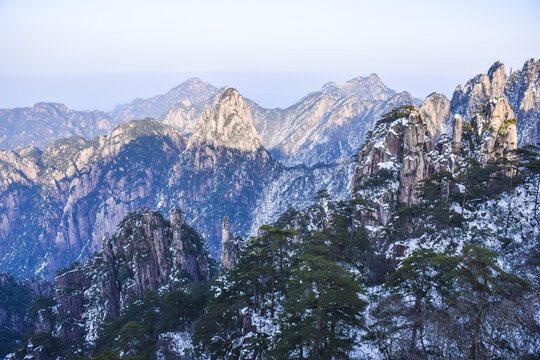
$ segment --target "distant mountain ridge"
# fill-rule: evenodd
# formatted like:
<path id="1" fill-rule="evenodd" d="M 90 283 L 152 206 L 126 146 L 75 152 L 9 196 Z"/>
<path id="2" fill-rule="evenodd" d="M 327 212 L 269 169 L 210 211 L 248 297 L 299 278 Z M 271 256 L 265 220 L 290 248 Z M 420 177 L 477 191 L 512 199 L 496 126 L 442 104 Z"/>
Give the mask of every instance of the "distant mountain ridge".
<path id="1" fill-rule="evenodd" d="M 194 106 L 203 104 L 211 96 L 216 93 L 218 89 L 196 78 L 186 81 L 162 95 L 158 95 L 148 99 L 135 99 L 131 103 L 118 105 L 112 111 L 106 112 L 97 110 L 91 111 L 87 110 L 83 111 L 71 110 L 62 104 L 41 102 L 31 107 L 8 109 L 0 109 L 0 149 L 13 149 L 20 147 L 32 146 L 43 149 L 55 140 L 74 136 L 83 137 L 90 140 L 96 136 L 109 133 L 116 125 L 132 120 L 140 120 L 148 117 L 158 119 L 164 117 L 166 112 L 176 104 L 183 104 L 187 106 Z M 193 115 L 196 120 L 200 112 Z M 177 127 L 182 129 L 182 125 Z"/>
<path id="2" fill-rule="evenodd" d="M 127 122 L 116 126 L 110 134 L 99 136 L 91 140 L 75 137 L 55 141 L 42 150 L 30 147 L 0 152 L 0 268 L 24 278 L 36 274 L 50 277 L 56 270 L 78 259 L 83 260 L 100 248 L 102 237 L 115 231 L 117 225 L 126 214 L 142 207 L 149 207 L 161 210 L 177 207 L 186 210 L 186 220 L 200 231 L 208 241 L 211 252 L 216 256 L 219 251 L 222 218 L 229 215 L 234 231 L 245 236 L 254 234 L 258 227 L 291 206 L 301 208 L 313 203 L 313 195 L 318 189 L 330 187 L 335 174 L 342 174 L 342 180 L 329 191 L 337 198 L 348 197 L 353 166 L 351 161 L 322 168 L 287 168 L 271 157 L 262 145 L 246 101 L 235 89 L 223 88 L 206 107 L 197 122 L 193 135 L 188 139 L 179 131 L 157 120 L 151 119 Z M 255 210 L 270 198 L 271 200 L 260 213 Z"/>
<path id="3" fill-rule="evenodd" d="M 217 88 L 205 82 L 198 78 L 191 78 L 180 84 L 162 95 L 157 95 L 147 99 L 138 98 L 129 103 L 117 105 L 112 111 L 108 112 L 108 116 L 116 122 L 143 119 L 147 117 L 158 119 L 162 119 L 169 110 L 175 105 L 179 103 L 187 105 L 194 105 L 203 103 L 218 91 Z"/>
<path id="4" fill-rule="evenodd" d="M 327 84 L 321 92 L 312 93 L 288 109 L 263 110 L 231 88 L 221 88 L 203 102 L 193 105 L 186 97 L 183 102 L 189 118 L 190 136 L 163 121 L 149 119 L 119 124 L 106 134 L 89 139 L 82 135 L 53 141 L 42 150 L 34 147 L 0 151 L 0 271 L 11 271 L 18 277 L 40 274 L 47 275 L 77 259 L 84 259 L 99 247 L 105 233 L 112 233 L 123 216 L 144 206 L 164 211 L 174 207 L 191 210 L 185 217 L 206 239 L 214 256 L 218 253 L 222 216 L 229 216 L 234 232 L 243 236 L 254 234 L 259 226 L 272 221 L 290 206 L 300 209 L 312 205 L 315 191 L 326 189 L 337 200 L 350 197 L 355 162 L 352 156 L 384 113 L 398 106 L 414 104 L 416 100 L 406 92 L 397 94 L 386 88 L 375 75 L 351 80 L 343 85 Z M 538 61 L 531 61 L 504 86 L 504 71 L 498 63 L 485 75 L 476 76 L 450 100 L 436 92 L 427 97 L 418 110 L 428 134 L 435 142 L 451 130 L 451 116 L 459 112 L 467 122 L 477 107 L 492 99 L 495 88 L 502 99 L 508 94 L 508 104 L 516 109 L 518 137 L 538 125 L 538 113 L 535 77 Z M 381 100 L 363 100 L 353 94 L 373 86 L 378 89 L 373 96 Z M 520 120 L 520 111 L 527 116 L 525 123 Z M 287 155 L 280 154 L 279 149 L 290 151 Z"/>
<path id="5" fill-rule="evenodd" d="M 287 165 L 330 163 L 344 159 L 356 151 L 363 140 L 363 134 L 367 131 L 378 116 L 395 106 L 418 101 L 405 92 L 399 94 L 385 86 L 375 73 L 367 77 L 359 77 L 348 81 L 341 85 L 334 83 L 327 83 L 320 91 L 309 94 L 297 103 L 286 109 L 264 109 L 251 100 L 247 100 L 263 145 L 279 159 Z M 0 147 L 13 148 L 20 146 L 34 146 L 42 148 L 57 138 L 56 133 L 65 136 L 82 136 L 88 139 L 107 133 L 116 125 L 125 121 L 141 119 L 148 117 L 158 119 L 176 128 L 189 137 L 193 132 L 198 119 L 207 104 L 213 103 L 213 98 L 221 91 L 197 78 L 193 78 L 186 81 L 164 94 L 145 99 L 136 99 L 129 103 L 119 105 L 109 112 L 94 112 L 103 120 L 99 127 L 80 120 L 85 129 L 79 129 L 77 118 L 84 119 L 85 112 L 71 111 L 64 106 L 63 111 L 56 115 L 50 112 L 41 116 L 47 120 L 41 122 L 47 135 L 34 139 L 32 124 L 21 115 L 18 120 L 20 131 L 24 136 L 19 140 L 16 136 L 9 143 L 0 141 Z M 62 129 L 57 129 L 55 118 L 64 116 L 68 112 L 72 112 L 73 121 L 62 125 Z M 19 111 L 6 109 L 5 114 Z M 313 153 L 320 153 L 317 157 Z"/>
<path id="6" fill-rule="evenodd" d="M 74 136 L 79 136 L 90 138 L 111 131 L 115 124 L 103 111 L 78 111 L 69 109 L 63 104 L 41 102 L 29 107 L 10 109 L 0 109 L 0 149 L 13 149 L 20 146 L 32 146 L 43 148 L 56 139 Z"/>
<path id="7" fill-rule="evenodd" d="M 350 156 L 363 141 L 364 132 L 370 130 L 376 118 L 393 106 L 412 103 L 418 106 L 422 103 L 405 92 L 399 94 L 387 87 L 374 73 L 366 77 L 357 77 L 339 85 L 333 82 L 327 83 L 318 91 L 307 95 L 295 104 L 285 109 L 265 109 L 248 99 L 254 121 L 264 146 L 283 162 L 289 165 L 327 163 Z M 73 136 L 82 136 L 88 139 L 110 132 L 114 126 L 122 122 L 150 117 L 158 119 L 190 136 L 207 102 L 218 92 L 217 88 L 197 78 L 191 78 L 164 94 L 145 99 L 136 99 L 129 103 L 117 105 L 111 112 L 70 110 L 62 104 L 40 103 L 28 108 L 0 109 L 0 149 L 13 149 L 19 146 L 32 146 L 43 148 L 56 139 Z M 532 143 L 540 140 L 539 114 L 540 98 L 540 61 L 530 58 L 521 70 L 514 71 L 506 77 L 503 63 L 498 62 L 489 70 L 487 75 L 479 75 L 469 81 L 463 88 L 458 87 L 452 99 L 454 113 L 467 105 L 471 109 L 484 101 L 487 94 L 504 94 L 515 109 L 518 118 L 523 119 L 519 127 L 526 128 L 518 139 L 520 143 Z M 494 89 L 488 89 L 489 83 L 494 76 L 497 82 Z M 471 114 L 463 113 L 466 118 Z"/>

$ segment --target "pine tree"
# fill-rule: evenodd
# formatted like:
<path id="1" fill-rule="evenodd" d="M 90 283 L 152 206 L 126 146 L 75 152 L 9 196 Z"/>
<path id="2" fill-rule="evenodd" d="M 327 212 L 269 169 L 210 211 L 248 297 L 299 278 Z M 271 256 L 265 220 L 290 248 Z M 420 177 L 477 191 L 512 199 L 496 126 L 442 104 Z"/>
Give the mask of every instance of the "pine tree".
<path id="1" fill-rule="evenodd" d="M 471 334 L 470 351 L 470 358 L 474 360 L 484 358 L 489 351 L 486 342 L 487 336 L 484 331 L 487 311 L 503 299 L 515 297 L 516 292 L 528 286 L 525 282 L 516 276 L 502 270 L 496 263 L 497 253 L 471 244 L 466 244 L 459 258 L 460 262 L 454 271 L 456 286 L 454 293 L 453 304 L 466 322 L 466 330 Z"/>
<path id="2" fill-rule="evenodd" d="M 308 359 L 347 359 L 347 353 L 352 347 L 354 341 L 353 332 L 361 323 L 361 315 L 366 305 L 359 296 L 363 290 L 354 277 L 340 265 L 330 259 L 328 234 L 317 233 L 303 244 L 302 254 L 297 265 L 292 272 L 292 277 L 287 286 L 286 299 L 283 304 L 283 310 L 279 320 L 281 332 L 275 343 L 275 354 L 277 358 Z"/>
<path id="3" fill-rule="evenodd" d="M 441 295 L 448 294 L 448 286 L 450 286 L 450 281 L 448 278 L 449 270 L 454 268 L 457 262 L 456 258 L 449 256 L 438 254 L 431 250 L 418 250 L 403 261 L 396 271 L 389 276 L 386 286 L 390 288 L 392 292 L 400 297 L 404 302 L 404 307 L 402 311 L 410 325 L 408 326 L 410 330 L 410 345 L 408 351 L 409 355 L 417 353 L 419 344 L 424 357 L 428 354 L 425 339 L 425 326 L 426 316 L 435 309 L 434 302 L 438 301 Z"/>

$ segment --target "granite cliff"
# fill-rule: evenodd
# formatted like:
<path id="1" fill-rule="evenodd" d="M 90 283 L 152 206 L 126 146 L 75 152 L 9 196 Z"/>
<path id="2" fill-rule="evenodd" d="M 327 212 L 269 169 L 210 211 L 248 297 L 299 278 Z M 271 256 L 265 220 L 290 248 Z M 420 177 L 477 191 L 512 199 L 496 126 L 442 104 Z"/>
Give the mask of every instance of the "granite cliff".
<path id="1" fill-rule="evenodd" d="M 215 261 L 210 259 L 205 247 L 204 241 L 195 230 L 186 224 L 181 211 L 177 209 L 170 209 L 168 221 L 159 213 L 149 209 L 143 209 L 130 214 L 121 222 L 113 235 L 104 237 L 102 250 L 95 254 L 82 264 L 76 263 L 56 274 L 51 303 L 48 307 L 41 307 L 33 319 L 31 335 L 26 346 L 20 346 L 15 358 L 23 358 L 27 356 L 38 359 L 50 359 L 52 354 L 65 356 L 69 352 L 82 354 L 94 348 L 107 319 L 119 318 L 123 309 L 134 300 L 151 291 L 172 292 L 194 282 L 203 285 L 207 283 L 215 266 Z M 47 337 L 50 343 L 58 342 L 62 344 L 60 352 L 49 346 L 38 346 L 43 337 Z"/>

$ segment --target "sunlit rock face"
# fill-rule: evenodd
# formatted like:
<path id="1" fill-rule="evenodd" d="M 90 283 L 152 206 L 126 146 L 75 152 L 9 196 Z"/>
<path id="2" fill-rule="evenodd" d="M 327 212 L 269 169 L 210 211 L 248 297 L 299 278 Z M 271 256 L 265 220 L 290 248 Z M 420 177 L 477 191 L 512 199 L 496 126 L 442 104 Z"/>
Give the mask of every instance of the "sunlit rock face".
<path id="1" fill-rule="evenodd" d="M 250 106 L 256 128 L 260 134 L 263 145 L 278 159 L 286 165 L 303 165 L 327 164 L 342 160 L 357 152 L 364 140 L 366 134 L 381 115 L 400 105 L 413 104 L 419 102 L 406 92 L 398 93 L 386 87 L 376 75 L 372 74 L 368 77 L 358 77 L 340 85 L 333 83 L 326 84 L 320 91 L 309 94 L 295 104 L 285 109 L 265 109 L 250 101 Z"/>
<path id="2" fill-rule="evenodd" d="M 530 59 L 524 65 L 522 69 L 510 73 L 506 83 L 505 94 L 518 120 L 517 126 L 518 130 L 518 144 L 533 144 L 540 141 L 540 60 Z"/>
<path id="3" fill-rule="evenodd" d="M 201 116 L 189 141 L 188 148 L 204 146 L 210 146 L 216 148 L 220 147 L 237 150 L 243 152 L 255 152 L 263 147 L 258 133 L 254 125 L 250 110 L 244 98 L 239 94 L 237 90 L 230 88 L 224 88 L 213 104 L 206 106 Z"/>
<path id="4" fill-rule="evenodd" d="M 451 115 L 460 114 L 467 123 L 473 119 L 476 112 L 485 112 L 487 104 L 492 98 L 498 99 L 505 98 L 510 106 L 517 120 L 518 144 L 532 144 L 540 141 L 540 131 L 539 127 L 540 117 L 540 60 L 530 59 L 525 62 L 523 69 L 512 71 L 506 76 L 506 70 L 502 62 L 497 62 L 489 69 L 488 73 L 479 75 L 468 81 L 465 86 L 456 88 L 451 101 Z"/>

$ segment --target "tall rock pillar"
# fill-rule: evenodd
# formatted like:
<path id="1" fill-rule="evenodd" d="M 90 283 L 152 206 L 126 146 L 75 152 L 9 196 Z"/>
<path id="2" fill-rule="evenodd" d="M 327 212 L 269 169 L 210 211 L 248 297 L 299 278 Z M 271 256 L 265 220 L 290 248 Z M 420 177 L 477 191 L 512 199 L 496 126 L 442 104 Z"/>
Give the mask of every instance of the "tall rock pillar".
<path id="1" fill-rule="evenodd" d="M 461 115 L 457 114 L 454 116 L 453 123 L 453 138 L 452 149 L 455 154 L 460 153 L 462 134 L 462 119 Z"/>
<path id="2" fill-rule="evenodd" d="M 237 258 L 239 247 L 237 242 L 233 234 L 231 233 L 230 228 L 229 220 L 228 216 L 224 216 L 222 224 L 222 244 L 221 263 L 221 267 L 225 270 L 229 270 L 237 264 Z"/>

